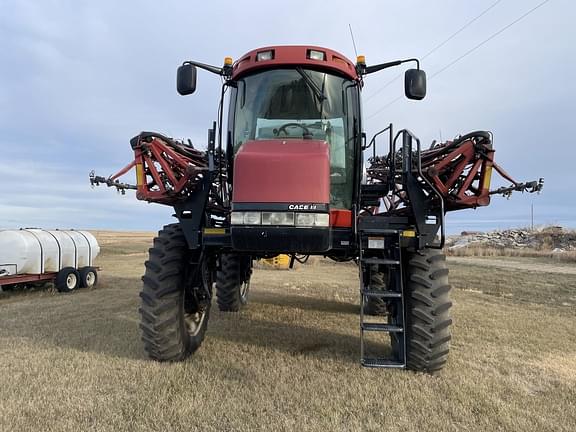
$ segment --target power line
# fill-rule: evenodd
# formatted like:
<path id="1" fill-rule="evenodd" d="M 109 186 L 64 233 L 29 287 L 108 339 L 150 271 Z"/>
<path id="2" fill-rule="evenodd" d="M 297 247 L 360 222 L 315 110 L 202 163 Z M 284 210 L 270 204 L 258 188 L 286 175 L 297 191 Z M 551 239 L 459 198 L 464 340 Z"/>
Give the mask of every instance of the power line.
<path id="1" fill-rule="evenodd" d="M 382 107 L 372 114 L 366 118 L 367 120 L 372 118 L 379 114 L 379 113 L 383 111 L 387 108 L 395 103 L 404 97 L 404 95 L 403 95 L 398 96 L 398 97 Z"/>
<path id="2" fill-rule="evenodd" d="M 514 25 L 535 11 L 542 6 L 551 0 L 544 0 L 528 11 L 487 38 L 464 53 L 430 76 L 430 80 L 431 79 L 437 76 L 479 48 L 502 33 L 506 30 Z M 366 118 L 368 119 L 372 118 L 399 100 L 403 98 L 403 94 L 398 97 L 379 109 L 375 112 Z"/>
<path id="3" fill-rule="evenodd" d="M 469 21 L 460 28 L 446 39 L 442 42 L 434 47 L 423 56 L 422 55 L 421 60 L 425 59 L 435 52 L 451 40 L 463 31 L 470 25 L 476 21 L 484 15 L 503 0 L 497 0 L 497 1 L 484 10 L 478 15 Z M 402 76 L 402 74 L 399 74 L 389 81 L 366 99 L 366 101 L 370 100 Z"/>
<path id="4" fill-rule="evenodd" d="M 482 46 L 506 30 L 511 27 L 536 10 L 551 0 L 545 0 L 540 3 L 498 31 L 472 48 L 438 71 L 434 73 L 431 77 L 432 78 L 438 75 L 449 68 L 456 63 L 470 54 L 474 51 Z"/>

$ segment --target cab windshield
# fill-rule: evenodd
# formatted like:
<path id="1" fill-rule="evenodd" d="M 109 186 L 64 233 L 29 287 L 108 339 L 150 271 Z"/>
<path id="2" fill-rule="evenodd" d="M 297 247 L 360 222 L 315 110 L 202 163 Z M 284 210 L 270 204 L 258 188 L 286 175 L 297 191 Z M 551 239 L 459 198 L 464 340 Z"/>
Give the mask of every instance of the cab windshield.
<path id="1" fill-rule="evenodd" d="M 269 70 L 245 77 L 238 81 L 233 104 L 233 140 L 234 152 L 237 152 L 243 143 L 250 140 L 291 139 L 309 139 L 326 141 L 330 149 L 331 183 L 331 206 L 339 208 L 351 208 L 352 200 L 354 144 L 353 109 L 351 103 L 346 96 L 349 88 L 354 85 L 351 81 L 328 73 L 297 68 Z"/>

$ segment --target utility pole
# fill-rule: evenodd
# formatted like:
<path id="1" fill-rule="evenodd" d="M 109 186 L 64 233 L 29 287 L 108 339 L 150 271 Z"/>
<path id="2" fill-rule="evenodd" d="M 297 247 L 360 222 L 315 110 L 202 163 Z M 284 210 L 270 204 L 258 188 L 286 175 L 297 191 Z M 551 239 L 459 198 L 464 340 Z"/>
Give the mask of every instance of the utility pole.
<path id="1" fill-rule="evenodd" d="M 535 204 L 531 203 L 531 231 L 535 230 L 534 229 L 534 205 Z"/>

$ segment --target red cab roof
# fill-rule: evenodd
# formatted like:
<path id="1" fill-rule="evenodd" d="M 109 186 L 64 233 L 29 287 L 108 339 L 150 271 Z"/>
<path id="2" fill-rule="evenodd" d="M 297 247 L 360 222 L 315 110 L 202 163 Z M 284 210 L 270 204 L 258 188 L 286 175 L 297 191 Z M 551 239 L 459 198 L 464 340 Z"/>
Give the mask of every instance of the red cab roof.
<path id="1" fill-rule="evenodd" d="M 232 79 L 236 79 L 242 75 L 262 69 L 267 69 L 285 66 L 298 66 L 325 69 L 332 71 L 345 76 L 350 79 L 355 80 L 359 79 L 355 66 L 351 61 L 341 54 L 330 49 L 313 46 L 270 46 L 256 49 L 249 52 L 236 61 L 233 66 Z M 264 53 L 272 51 L 272 55 L 267 55 L 268 59 L 258 59 L 258 53 Z M 324 55 L 319 55 L 316 53 L 323 53 Z"/>

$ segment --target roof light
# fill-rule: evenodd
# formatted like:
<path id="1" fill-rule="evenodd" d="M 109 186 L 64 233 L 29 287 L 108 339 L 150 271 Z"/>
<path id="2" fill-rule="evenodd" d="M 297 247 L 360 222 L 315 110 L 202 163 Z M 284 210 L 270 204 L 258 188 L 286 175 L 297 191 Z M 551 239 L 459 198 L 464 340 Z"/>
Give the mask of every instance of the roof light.
<path id="1" fill-rule="evenodd" d="M 224 60 L 224 65 L 227 66 L 232 66 L 233 62 L 233 61 L 232 57 L 225 57 Z"/>
<path id="2" fill-rule="evenodd" d="M 274 50 L 270 50 L 266 51 L 258 52 L 256 56 L 256 61 L 268 61 L 274 59 Z"/>
<path id="3" fill-rule="evenodd" d="M 357 58 L 357 64 L 361 64 L 364 65 L 366 64 L 366 60 L 364 55 L 358 55 Z"/>
<path id="4" fill-rule="evenodd" d="M 326 56 L 325 52 L 321 51 L 313 50 L 309 49 L 311 50 L 308 50 L 307 55 L 308 59 L 321 61 L 325 61 L 326 60 Z"/>

